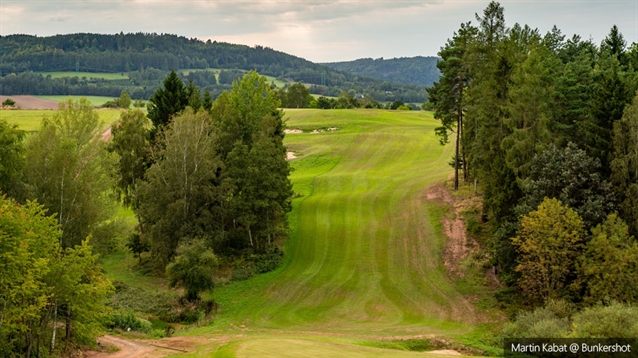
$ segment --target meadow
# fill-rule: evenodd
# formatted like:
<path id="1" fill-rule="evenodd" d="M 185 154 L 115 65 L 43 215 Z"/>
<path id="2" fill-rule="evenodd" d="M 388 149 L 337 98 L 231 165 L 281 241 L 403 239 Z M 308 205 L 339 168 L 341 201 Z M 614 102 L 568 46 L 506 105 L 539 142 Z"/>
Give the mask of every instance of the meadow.
<path id="1" fill-rule="evenodd" d="M 37 95 L 36 97 L 49 100 L 60 102 L 64 102 L 71 96 L 75 101 L 81 97 L 87 98 L 91 103 L 94 106 L 98 107 L 109 101 L 114 99 L 114 97 L 100 96 L 78 96 L 56 95 Z"/>
<path id="2" fill-rule="evenodd" d="M 51 118 L 54 114 L 56 110 L 2 110 L 0 113 L 0 118 L 5 120 L 9 123 L 18 125 L 18 128 L 30 132 L 37 131 L 41 125 L 42 119 L 47 117 Z M 113 109 L 99 109 L 97 112 L 104 128 L 106 127 L 119 118 L 121 111 Z"/>
<path id="3" fill-rule="evenodd" d="M 452 153 L 451 146 L 441 147 L 433 132 L 437 123 L 429 112 L 370 110 L 286 110 L 287 129 L 301 129 L 303 133 L 286 135 L 285 145 L 299 157 L 291 162 L 295 197 L 289 219 L 290 237 L 285 247 L 285 262 L 275 271 L 216 288 L 211 297 L 220 304 L 220 312 L 214 324 L 189 331 L 184 335 L 209 337 L 212 342 L 201 344 L 196 352 L 183 357 L 276 357 L 299 356 L 363 357 L 386 356 L 406 357 L 428 355 L 399 349 L 389 350 L 387 342 L 397 338 L 454 337 L 462 340 L 475 334 L 478 320 L 482 315 L 457 289 L 445 273 L 441 256 L 444 238 L 440 220 L 448 211 L 443 205 L 425 199 L 428 187 L 445 180 L 453 172 L 447 163 Z"/>
<path id="4" fill-rule="evenodd" d="M 76 77 L 81 78 L 85 77 L 89 79 L 93 78 L 94 79 L 117 80 L 128 79 L 128 73 L 124 72 L 124 73 L 97 72 L 86 72 L 64 71 L 55 71 L 51 72 L 35 72 L 45 77 L 49 75 L 53 78 L 58 78 L 69 77 L 71 78 Z"/>

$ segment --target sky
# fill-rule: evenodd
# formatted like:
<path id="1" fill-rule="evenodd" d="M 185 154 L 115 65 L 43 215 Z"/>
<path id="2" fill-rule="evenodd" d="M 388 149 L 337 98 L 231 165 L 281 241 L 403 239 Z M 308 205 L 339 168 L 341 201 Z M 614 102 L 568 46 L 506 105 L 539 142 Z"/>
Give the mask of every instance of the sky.
<path id="1" fill-rule="evenodd" d="M 168 33 L 203 40 L 265 46 L 316 62 L 346 61 L 361 58 L 385 58 L 423 56 L 436 56 L 439 50 L 463 22 L 471 21 L 476 24 L 475 13 L 481 14 L 490 1 L 484 0 L 400 0 L 396 1 L 330 0 L 246 1 L 210 0 L 0 0 L 0 35 L 27 34 L 42 36 L 83 32 L 112 34 L 122 32 Z M 590 38 L 599 44 L 615 23 L 629 44 L 638 41 L 638 0 L 598 0 L 528 1 L 502 0 L 507 27 L 515 23 L 526 24 L 545 33 L 555 25 L 568 37 L 578 33 L 584 40 Z"/>

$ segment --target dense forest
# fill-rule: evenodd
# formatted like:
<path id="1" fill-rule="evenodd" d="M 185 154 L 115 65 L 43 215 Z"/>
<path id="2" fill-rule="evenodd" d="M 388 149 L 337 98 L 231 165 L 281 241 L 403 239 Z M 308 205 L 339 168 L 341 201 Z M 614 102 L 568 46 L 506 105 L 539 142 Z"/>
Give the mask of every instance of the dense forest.
<path id="1" fill-rule="evenodd" d="M 417 56 L 415 57 L 407 57 L 388 59 L 380 58 L 376 59 L 368 58 L 359 59 L 351 61 L 324 63 L 322 64 L 337 70 L 387 81 L 406 83 L 421 86 L 429 87 L 440 78 L 440 72 L 436 66 L 439 59 L 438 57 L 429 57 Z"/>
<path id="2" fill-rule="evenodd" d="M 138 33 L 108 35 L 82 33 L 47 37 L 24 35 L 0 36 L 0 94 L 15 95 L 21 94 L 50 95 L 58 94 L 118 96 L 124 89 L 134 98 L 147 99 L 162 82 L 155 73 L 161 70 L 163 79 L 170 70 L 211 68 L 248 71 L 252 70 L 287 81 L 302 82 L 311 85 L 311 93 L 329 96 L 337 96 L 343 91 L 351 91 L 371 97 L 378 101 L 389 101 L 400 100 L 405 102 L 422 103 L 428 96 L 423 86 L 380 80 L 337 70 L 262 46 L 253 47 L 185 38 L 174 35 Z M 76 70 L 94 72 L 129 73 L 129 81 L 95 81 L 79 78 L 54 79 L 33 72 L 72 71 Z M 199 83 L 199 78 L 193 78 L 197 85 L 206 88 L 216 95 L 229 88 L 220 85 L 232 83 L 220 79 L 219 83 Z M 140 82 L 139 78 L 145 78 L 146 82 Z"/>
<path id="3" fill-rule="evenodd" d="M 495 268 L 508 288 L 497 295 L 503 300 L 513 302 L 518 296 L 526 305 L 556 307 L 557 300 L 583 308 L 600 302 L 635 303 L 638 296 L 636 273 L 638 266 L 638 108 L 637 88 L 638 47 L 635 43 L 628 47 L 618 28 L 614 25 L 600 45 L 575 35 L 568 39 L 555 27 L 545 35 L 526 25 L 506 26 L 503 7 L 492 1 L 482 15 L 476 15 L 477 25 L 464 22 L 438 54 L 443 59 L 437 64 L 443 76 L 430 90 L 429 104 L 442 124 L 437 130 L 442 143 L 446 143 L 454 132 L 457 151 L 451 162 L 456 169 L 456 178 L 479 184 L 483 194 L 482 215 L 489 253 Z M 545 331 L 534 333 L 538 336 L 560 336 L 564 325 L 557 323 L 565 317 L 558 315 L 552 324 L 545 322 Z M 518 337 L 529 333 L 530 320 L 515 329 Z M 544 320 L 543 311 L 533 319 Z"/>
<path id="4" fill-rule="evenodd" d="M 168 277 L 169 285 L 184 288 L 184 294 L 180 304 L 164 313 L 163 319 L 179 322 L 210 314 L 214 302 L 201 299 L 200 293 L 213 288 L 213 275 L 221 260 L 244 262 L 242 278 L 276 268 L 283 258 L 280 249 L 287 234 L 287 214 L 291 209 L 292 186 L 288 178 L 290 170 L 283 144 L 284 126 L 278 95 L 265 78 L 251 70 L 213 102 L 211 96 L 191 83 L 187 86 L 173 71 L 150 99 L 148 114 L 138 109 L 125 111 L 112 127 L 112 140 L 103 142 L 97 112 L 84 97 L 76 102 L 70 98 L 49 118 L 43 120 L 40 130 L 26 138 L 24 132 L 0 119 L 0 127 L 0 262 L 0 351 L 7 357 L 42 356 L 82 344 L 91 344 L 103 326 L 139 330 L 148 325 L 114 303 L 110 309 L 104 306 L 109 295 L 123 287 L 114 287 L 97 265 L 97 254 L 111 253 L 122 236 L 128 236 L 127 245 L 142 261 L 141 254 L 148 252 L 147 270 Z M 134 233 L 126 232 L 115 213 L 119 202 L 133 209 L 137 223 Z M 55 335 L 62 327 L 65 331 L 63 338 Z"/>

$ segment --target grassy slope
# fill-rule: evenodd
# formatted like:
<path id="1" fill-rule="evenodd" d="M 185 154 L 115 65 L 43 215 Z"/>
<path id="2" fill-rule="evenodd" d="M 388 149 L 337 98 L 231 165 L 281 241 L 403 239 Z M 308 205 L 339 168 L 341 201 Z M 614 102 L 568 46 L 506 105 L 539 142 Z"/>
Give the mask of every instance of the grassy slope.
<path id="1" fill-rule="evenodd" d="M 68 71 L 64 72 L 35 72 L 44 76 L 50 75 L 52 78 L 75 77 L 81 78 L 85 77 L 88 79 L 94 78 L 96 79 L 117 80 L 124 79 L 128 79 L 128 73 L 116 73 L 94 72 L 79 72 Z"/>
<path id="2" fill-rule="evenodd" d="M 54 110 L 4 110 L 0 112 L 0 119 L 4 119 L 13 124 L 17 124 L 20 129 L 27 131 L 34 131 L 39 130 L 42 119 L 46 117 L 52 117 L 55 112 Z M 107 126 L 118 118 L 120 114 L 121 110 L 105 109 L 101 109 L 97 111 L 104 128 Z"/>
<path id="3" fill-rule="evenodd" d="M 447 163 L 451 154 L 451 147 L 441 147 L 433 134 L 436 123 L 429 112 L 405 112 L 370 110 L 287 110 L 288 128 L 312 129 L 338 127 L 336 132 L 293 134 L 286 135 L 286 145 L 300 157 L 292 162 L 294 190 L 304 196 L 293 200 L 294 209 L 290 215 L 291 237 L 286 248 L 286 261 L 280 270 L 218 288 L 213 296 L 221 305 L 221 315 L 213 326 L 201 328 L 190 333 L 196 335 L 226 332 L 249 334 L 253 338 L 232 341 L 217 350 L 218 356 L 255 356 L 267 353 L 280 357 L 282 340 L 299 334 L 306 335 L 299 341 L 285 343 L 293 353 L 302 354 L 293 347 L 307 345 L 317 356 L 330 355 L 334 352 L 362 352 L 362 357 L 379 355 L 353 345 L 346 349 L 334 342 L 335 336 L 358 337 L 410 336 L 428 334 L 457 335 L 472 330 L 473 309 L 446 278 L 441 261 L 442 237 L 440 221 L 443 209 L 425 200 L 425 189 L 452 173 Z M 217 343 L 202 348 L 196 356 L 203 356 L 221 344 Z M 400 356 L 405 352 L 385 351 Z"/>

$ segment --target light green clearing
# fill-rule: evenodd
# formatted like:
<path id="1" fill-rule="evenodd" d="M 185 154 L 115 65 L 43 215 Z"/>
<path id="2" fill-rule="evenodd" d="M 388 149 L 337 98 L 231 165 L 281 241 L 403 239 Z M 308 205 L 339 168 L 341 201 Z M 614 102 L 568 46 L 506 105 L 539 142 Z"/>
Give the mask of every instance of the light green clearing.
<path id="1" fill-rule="evenodd" d="M 35 72 L 45 77 L 49 75 L 53 78 L 61 78 L 68 77 L 70 78 L 77 77 L 80 79 L 84 77 L 88 79 L 119 80 L 123 79 L 128 80 L 128 73 L 126 72 L 115 73 L 93 72 L 83 72 L 65 71 L 60 72 Z"/>
<path id="2" fill-rule="evenodd" d="M 17 124 L 19 129 L 31 132 L 39 130 L 43 118 L 47 117 L 51 118 L 54 114 L 56 110 L 2 110 L 0 113 L 0 119 L 6 120 L 9 124 Z M 97 112 L 102 123 L 102 127 L 105 128 L 117 119 L 121 115 L 121 110 L 109 109 L 99 109 Z"/>
<path id="3" fill-rule="evenodd" d="M 215 73 L 217 81 L 218 79 L 219 81 L 219 72 L 225 69 L 214 68 L 210 68 L 208 69 L 182 69 L 177 72 L 179 72 L 185 75 L 187 75 L 192 72 L 203 71 L 210 71 Z M 289 83 L 279 80 L 272 76 L 263 75 L 261 75 L 267 79 L 268 83 L 274 83 L 277 88 L 282 88 Z M 241 70 L 240 71 L 247 72 L 249 71 Z"/>
<path id="4" fill-rule="evenodd" d="M 357 346 L 357 340 L 430 335 L 460 336 L 472 331 L 475 311 L 450 282 L 444 272 L 441 256 L 443 238 L 440 221 L 446 210 L 424 198 L 428 186 L 442 181 L 452 173 L 447 163 L 452 153 L 452 146 L 441 147 L 433 131 L 438 124 L 428 112 L 369 110 L 286 110 L 287 128 L 304 129 L 304 134 L 287 134 L 284 144 L 300 158 L 292 161 L 294 191 L 304 196 L 293 200 L 293 209 L 289 217 L 291 235 L 286 247 L 285 262 L 281 268 L 273 272 L 217 288 L 212 296 L 220 305 L 221 312 L 215 324 L 185 333 L 189 335 L 220 337 L 218 342 L 202 345 L 197 353 L 188 356 L 210 356 L 212 351 L 219 357 L 280 356 L 412 356 L 416 353 Z M 325 129 L 337 126 L 337 131 L 311 134 L 312 129 Z M 291 339 L 299 334 L 313 337 Z"/>
<path id="5" fill-rule="evenodd" d="M 60 102 L 64 102 L 70 97 L 77 101 L 80 98 L 85 98 L 89 100 L 93 106 L 99 107 L 108 101 L 115 99 L 115 97 L 99 96 L 78 96 L 56 95 L 38 95 L 33 97 L 35 97 L 55 101 Z"/>

